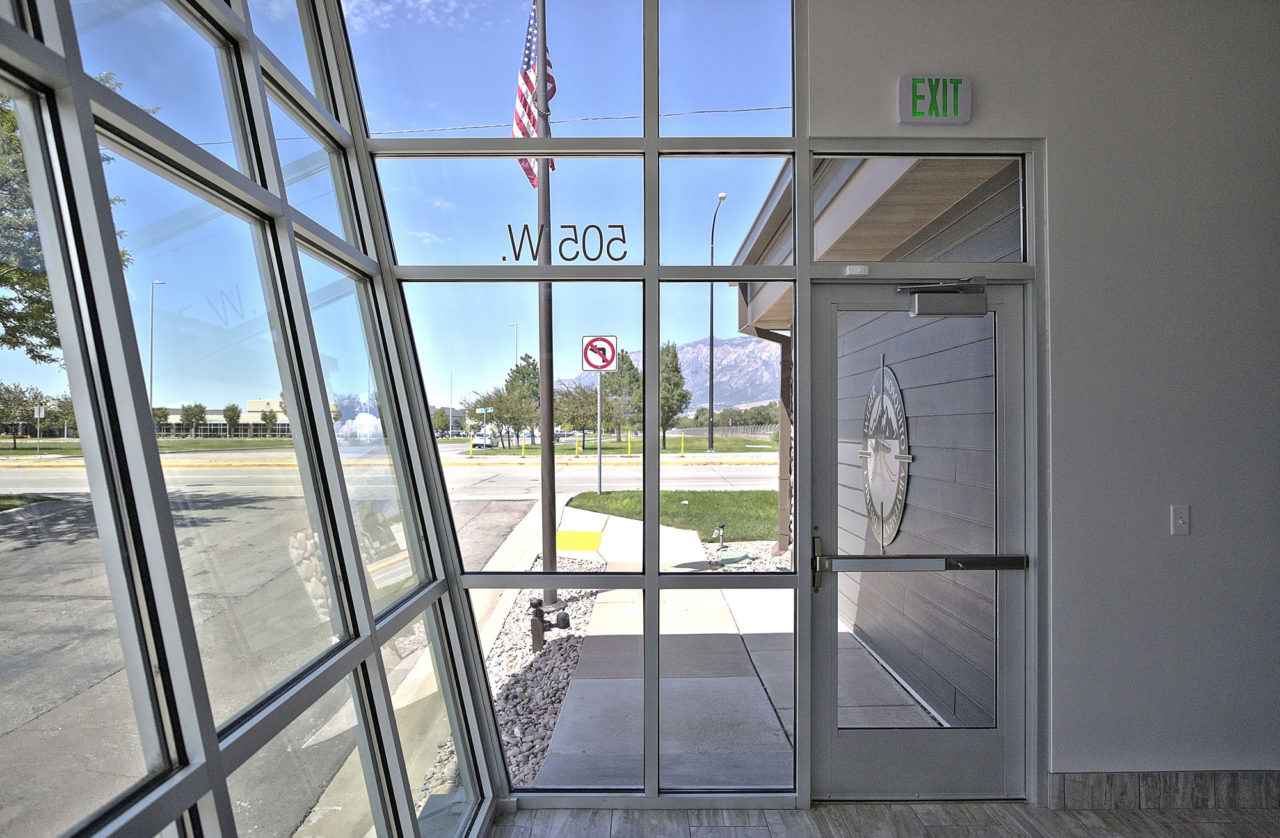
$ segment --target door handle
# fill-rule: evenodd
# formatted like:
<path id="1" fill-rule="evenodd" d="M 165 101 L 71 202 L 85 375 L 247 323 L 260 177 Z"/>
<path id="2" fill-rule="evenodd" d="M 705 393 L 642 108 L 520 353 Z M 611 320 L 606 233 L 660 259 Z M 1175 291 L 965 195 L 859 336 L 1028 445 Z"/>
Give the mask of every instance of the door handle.
<path id="1" fill-rule="evenodd" d="M 1030 558 L 1025 554 L 931 555 L 860 556 L 823 553 L 821 538 L 816 535 L 813 539 L 813 585 L 815 593 L 820 589 L 824 573 L 841 572 L 927 572 L 988 570 L 1005 571 L 1027 570 Z"/>

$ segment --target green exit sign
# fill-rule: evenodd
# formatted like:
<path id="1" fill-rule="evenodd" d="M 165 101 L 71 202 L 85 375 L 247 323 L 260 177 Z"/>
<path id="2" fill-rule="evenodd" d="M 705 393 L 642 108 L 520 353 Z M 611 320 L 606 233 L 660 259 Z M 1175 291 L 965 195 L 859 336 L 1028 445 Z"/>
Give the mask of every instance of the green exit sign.
<path id="1" fill-rule="evenodd" d="M 970 122 L 972 103 L 972 82 L 968 77 L 956 75 L 928 74 L 913 74 L 900 76 L 898 87 L 898 121 L 903 124 L 926 125 L 964 125 Z"/>

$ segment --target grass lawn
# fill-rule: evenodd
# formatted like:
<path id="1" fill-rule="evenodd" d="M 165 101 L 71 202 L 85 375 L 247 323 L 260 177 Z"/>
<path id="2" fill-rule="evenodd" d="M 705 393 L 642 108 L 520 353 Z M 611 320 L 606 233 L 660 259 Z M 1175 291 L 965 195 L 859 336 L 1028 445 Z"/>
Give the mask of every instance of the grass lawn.
<path id="1" fill-rule="evenodd" d="M 18 508 L 34 503 L 45 501 L 54 500 L 54 498 L 46 496 L 34 494 L 18 494 L 16 495 L 6 495 L 0 496 L 0 512 Z"/>
<path id="2" fill-rule="evenodd" d="M 37 455 L 37 440 L 33 438 L 18 438 L 16 450 L 13 446 L 12 437 L 0 437 L 0 457 L 33 457 Z M 81 447 L 78 440 L 66 440 L 59 438 L 43 439 L 39 446 L 38 454 L 81 455 Z"/>
<path id="3" fill-rule="evenodd" d="M 713 541 L 717 524 L 725 523 L 725 541 L 776 540 L 778 531 L 778 492 L 774 490 L 750 490 L 742 491 L 660 491 L 660 525 L 697 530 L 703 542 Z M 637 490 L 578 494 L 568 502 L 570 507 L 641 520 L 641 492 Z"/>
<path id="4" fill-rule="evenodd" d="M 289 438 L 216 438 L 159 437 L 156 441 L 160 452 L 281 448 L 293 448 L 293 441 Z M 83 453 L 79 440 L 64 440 L 56 438 L 42 441 L 38 452 L 43 455 L 55 454 L 69 456 L 79 456 Z M 11 457 L 32 457 L 37 454 L 36 441 L 32 439 L 19 439 L 17 448 L 13 450 L 11 438 L 6 445 L 0 437 L 0 458 Z"/>
<path id="5" fill-rule="evenodd" d="M 744 438 L 717 437 L 715 453 L 729 453 L 778 452 L 778 443 L 774 441 Z M 629 446 L 626 437 L 621 442 L 610 436 L 606 435 L 603 445 L 604 456 L 633 454 L 642 454 L 644 447 L 641 437 L 632 437 Z M 584 447 L 579 436 L 576 447 L 573 439 L 565 439 L 555 445 L 556 456 L 596 456 L 595 438 L 589 436 Z M 522 453 L 518 443 L 515 447 L 501 448 L 473 448 L 470 453 L 477 456 L 509 455 Z M 707 453 L 706 437 L 684 437 L 684 453 Z M 668 455 L 681 453 L 681 437 L 668 432 L 667 447 L 661 452 Z M 525 445 L 524 451 L 525 456 L 537 455 L 541 445 Z M 468 445 L 468 439 L 458 440 L 437 440 L 442 445 Z"/>
<path id="6" fill-rule="evenodd" d="M 234 450 L 276 448 L 293 448 L 293 440 L 289 438 L 222 438 L 158 437 L 157 446 L 160 452 L 211 450 Z"/>

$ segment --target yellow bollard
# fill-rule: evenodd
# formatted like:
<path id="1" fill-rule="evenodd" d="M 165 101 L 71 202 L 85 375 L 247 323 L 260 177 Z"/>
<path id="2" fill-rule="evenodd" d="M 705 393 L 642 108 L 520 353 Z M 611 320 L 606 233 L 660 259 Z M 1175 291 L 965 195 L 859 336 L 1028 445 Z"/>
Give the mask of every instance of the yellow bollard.
<path id="1" fill-rule="evenodd" d="M 681 435 L 681 456 L 684 456 L 685 439 L 683 433 Z"/>
<path id="2" fill-rule="evenodd" d="M 576 435 L 574 439 L 575 445 L 575 457 L 579 456 L 579 444 L 580 440 Z"/>
<path id="3" fill-rule="evenodd" d="M 470 437 L 468 443 L 468 456 L 473 456 L 473 449 L 474 437 Z"/>
<path id="4" fill-rule="evenodd" d="M 522 435 L 522 441 L 521 458 L 525 457 L 525 450 L 526 440 Z"/>
<path id="5" fill-rule="evenodd" d="M 627 453 L 629 457 L 632 453 L 631 444 L 631 437 L 628 433 L 627 444 Z"/>

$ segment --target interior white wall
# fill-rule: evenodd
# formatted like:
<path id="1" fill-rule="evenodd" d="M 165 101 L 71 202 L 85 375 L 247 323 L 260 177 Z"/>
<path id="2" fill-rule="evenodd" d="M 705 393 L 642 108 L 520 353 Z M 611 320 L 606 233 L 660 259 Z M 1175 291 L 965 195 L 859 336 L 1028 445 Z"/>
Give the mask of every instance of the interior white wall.
<path id="1" fill-rule="evenodd" d="M 1041 522 L 1049 587 L 1041 622 L 1048 635 L 1046 692 L 1048 769 L 1055 772 L 1280 768 L 1280 516 L 1280 344 L 1280 4 L 1263 0 L 1101 0 L 1033 3 L 1022 0 L 809 0 L 811 136 L 1033 138 L 1045 142 L 1044 237 L 1040 253 L 1047 354 L 1042 366 L 1048 472 L 1040 476 L 1048 514 Z M 911 72 L 964 73 L 974 82 L 973 122 L 958 129 L 896 125 L 896 80 Z M 1169 504 L 1191 504 L 1191 535 L 1169 536 Z"/>

